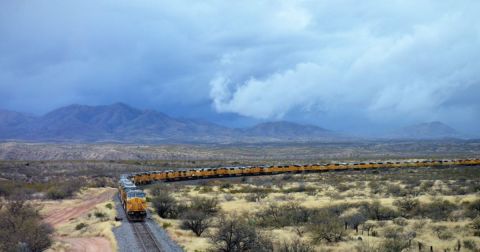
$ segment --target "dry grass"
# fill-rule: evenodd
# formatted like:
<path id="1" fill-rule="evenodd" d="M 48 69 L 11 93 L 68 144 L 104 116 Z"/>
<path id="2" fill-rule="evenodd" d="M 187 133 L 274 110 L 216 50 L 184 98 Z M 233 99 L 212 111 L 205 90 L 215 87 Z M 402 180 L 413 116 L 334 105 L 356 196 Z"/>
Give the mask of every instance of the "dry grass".
<path id="1" fill-rule="evenodd" d="M 408 182 L 401 177 L 384 179 L 382 174 L 377 174 L 361 177 L 346 173 L 343 177 L 329 174 L 318 174 L 294 175 L 286 181 L 282 179 L 282 175 L 249 179 L 245 182 L 236 181 L 226 188 L 221 187 L 222 182 L 212 182 L 199 185 L 175 185 L 173 196 L 180 202 L 188 202 L 193 196 L 214 197 L 218 199 L 221 212 L 238 214 L 246 216 L 253 216 L 271 204 L 284 205 L 298 205 L 311 209 L 320 209 L 345 204 L 376 201 L 386 208 L 398 209 L 393 202 L 406 196 L 389 194 L 387 189 L 391 184 L 402 190 L 408 190 Z M 431 220 L 408 219 L 406 225 L 402 227 L 404 232 L 416 232 L 412 248 L 420 242 L 425 246 L 433 245 L 435 250 L 453 249 L 456 245 L 457 241 L 472 240 L 480 244 L 480 237 L 474 237 L 468 226 L 470 219 L 462 217 L 458 220 L 435 222 Z M 348 228 L 346 237 L 343 241 L 332 244 L 322 243 L 313 245 L 316 251 L 355 251 L 359 248 L 378 248 L 384 240 L 385 232 L 393 227 L 400 227 L 392 221 L 369 221 L 375 224 L 376 237 L 368 236 L 366 231 L 362 234 L 361 227 L 358 235 L 353 229 Z M 450 190 L 449 185 L 455 184 L 457 180 L 439 179 L 433 179 L 433 186 L 426 191 L 421 191 L 414 196 L 422 204 L 427 204 L 439 199 L 448 201 L 458 206 L 480 199 L 480 195 L 476 193 L 468 193 L 464 195 L 442 195 Z M 207 235 L 198 238 L 190 231 L 181 229 L 179 220 L 155 218 L 160 225 L 169 222 L 168 233 L 187 251 L 207 251 L 211 245 Z M 274 243 L 280 244 L 284 241 L 299 239 L 310 242 L 311 238 L 309 232 L 304 232 L 300 238 L 297 227 L 288 226 L 281 228 L 257 228 L 269 236 Z M 441 239 L 432 229 L 437 225 L 446 226 L 447 230 L 452 233 L 451 238 Z M 263 198 L 255 202 L 248 200 L 248 196 L 253 194 L 255 190 L 267 190 L 268 194 Z M 374 194 L 369 186 L 372 181 L 381 181 L 382 185 L 380 193 Z M 415 188 L 421 188 L 422 181 L 428 181 L 422 177 Z M 436 170 L 435 176 L 447 176 Z M 300 187 L 308 189 L 297 190 Z"/>

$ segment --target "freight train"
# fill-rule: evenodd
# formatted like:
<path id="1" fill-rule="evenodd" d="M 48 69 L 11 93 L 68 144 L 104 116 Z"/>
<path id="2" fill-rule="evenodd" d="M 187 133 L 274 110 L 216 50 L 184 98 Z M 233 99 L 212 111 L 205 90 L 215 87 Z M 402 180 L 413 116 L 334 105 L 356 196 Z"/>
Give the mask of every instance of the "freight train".
<path id="1" fill-rule="evenodd" d="M 134 221 L 143 221 L 146 217 L 146 207 L 145 193 L 136 186 L 147 184 L 158 181 L 174 181 L 192 179 L 197 179 L 221 177 L 243 176 L 268 175 L 286 173 L 321 172 L 328 171 L 355 170 L 390 168 L 440 167 L 457 166 L 469 166 L 480 165 L 480 159 L 456 159 L 452 160 L 433 160 L 411 161 L 360 162 L 356 163 L 329 163 L 317 164 L 260 166 L 223 167 L 215 168 L 203 168 L 183 169 L 143 172 L 126 175 L 122 175 L 119 182 L 119 195 L 128 219 Z"/>
<path id="2" fill-rule="evenodd" d="M 146 209 L 147 209 L 146 200 L 146 196 L 144 192 L 135 185 L 132 181 L 128 179 L 128 175 L 122 175 L 119 181 L 119 197 L 128 220 L 133 221 L 142 221 L 146 218 L 147 214 Z"/>
<path id="3" fill-rule="evenodd" d="M 136 173 L 128 175 L 127 179 L 137 185 L 148 184 L 157 181 L 170 181 L 219 177 L 242 176 L 267 175 L 285 173 L 320 172 L 327 171 L 352 170 L 374 169 L 385 168 L 398 168 L 421 167 L 444 167 L 456 165 L 467 166 L 480 165 L 480 159 L 455 159 L 453 160 L 434 160 L 412 161 L 396 161 L 374 162 L 342 163 L 304 164 L 288 165 L 260 166 L 222 167 L 216 168 L 204 168 L 182 169 L 144 172 Z"/>

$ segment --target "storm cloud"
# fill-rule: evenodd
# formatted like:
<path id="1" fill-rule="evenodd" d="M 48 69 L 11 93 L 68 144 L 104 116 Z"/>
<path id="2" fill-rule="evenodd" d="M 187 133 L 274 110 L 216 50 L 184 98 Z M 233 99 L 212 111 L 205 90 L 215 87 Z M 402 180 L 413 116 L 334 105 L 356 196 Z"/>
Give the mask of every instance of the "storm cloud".
<path id="1" fill-rule="evenodd" d="M 439 120 L 470 133 L 479 134 L 480 112 L 480 21 L 478 1 L 318 1 L 95 1 L 20 1 L 8 0 L 0 2 L 0 107 L 28 112 L 43 113 L 53 108 L 73 103 L 104 104 L 120 101 L 144 108 L 153 108 L 176 115 L 217 120 L 222 114 L 237 115 L 256 120 L 289 120 L 312 123 L 339 130 L 384 128 L 419 122 Z"/>

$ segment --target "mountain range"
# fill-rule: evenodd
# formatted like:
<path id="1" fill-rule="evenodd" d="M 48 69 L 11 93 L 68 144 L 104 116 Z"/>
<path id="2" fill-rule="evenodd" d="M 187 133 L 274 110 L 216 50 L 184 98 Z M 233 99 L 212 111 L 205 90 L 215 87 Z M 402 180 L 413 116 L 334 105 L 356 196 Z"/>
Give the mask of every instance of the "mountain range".
<path id="1" fill-rule="evenodd" d="M 11 140 L 30 141 L 92 142 L 152 143 L 161 142 L 195 142 L 218 143 L 248 142 L 323 141 L 349 141 L 355 138 L 316 126 L 281 121 L 261 123 L 252 127 L 240 129 L 226 127 L 209 122 L 197 120 L 174 118 L 158 111 L 137 109 L 122 103 L 116 103 L 111 105 L 100 106 L 72 105 L 56 109 L 42 116 L 34 116 L 6 110 L 0 110 L 0 140 L 7 141 Z M 429 139 L 459 137 L 458 132 L 445 124 L 438 122 L 434 122 L 405 127 L 394 132 L 387 138 Z"/>
<path id="2" fill-rule="evenodd" d="M 289 122 L 271 122 L 259 124 L 251 128 L 241 129 L 229 128 L 205 121 L 173 118 L 163 113 L 152 110 L 140 110 L 121 103 L 103 106 L 71 105 L 54 110 L 42 116 L 37 117 L 7 110 L 0 110 L 0 139 L 4 140 L 47 141 L 109 142 L 230 142 L 287 141 L 291 140 L 298 141 L 317 141 L 337 139 L 340 135 L 331 131 L 315 126 L 297 124 Z"/>

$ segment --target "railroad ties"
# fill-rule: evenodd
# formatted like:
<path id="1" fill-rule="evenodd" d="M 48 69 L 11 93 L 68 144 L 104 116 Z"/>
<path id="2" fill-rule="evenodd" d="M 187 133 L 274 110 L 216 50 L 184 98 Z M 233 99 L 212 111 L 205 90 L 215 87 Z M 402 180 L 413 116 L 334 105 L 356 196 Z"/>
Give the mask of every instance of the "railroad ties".
<path id="1" fill-rule="evenodd" d="M 141 247 L 145 252 L 156 251 L 161 252 L 165 252 L 152 233 L 146 222 L 130 222 L 133 228 L 134 233 Z"/>

